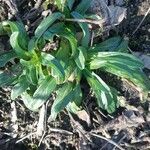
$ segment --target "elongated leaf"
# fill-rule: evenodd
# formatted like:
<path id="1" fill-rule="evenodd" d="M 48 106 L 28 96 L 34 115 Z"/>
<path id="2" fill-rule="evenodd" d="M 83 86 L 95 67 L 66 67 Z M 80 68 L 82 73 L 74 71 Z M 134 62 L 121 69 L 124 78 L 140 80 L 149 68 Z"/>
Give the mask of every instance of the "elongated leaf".
<path id="1" fill-rule="evenodd" d="M 3 27 L 2 23 L 0 23 L 0 36 L 6 35 L 6 32 Z"/>
<path id="2" fill-rule="evenodd" d="M 36 42 L 37 42 L 35 37 L 34 37 L 32 38 L 31 38 L 28 44 L 28 51 L 30 52 L 34 51 L 34 50 L 36 47 Z"/>
<path id="3" fill-rule="evenodd" d="M 128 53 L 129 52 L 128 47 L 128 42 L 130 42 L 126 39 L 122 39 L 122 41 L 121 42 L 115 50 L 117 52 L 123 52 Z"/>
<path id="4" fill-rule="evenodd" d="M 74 100 L 76 94 L 79 94 L 77 93 L 78 91 L 78 85 L 74 88 L 73 88 L 71 83 L 67 83 L 65 84 L 58 90 L 56 99 L 53 104 L 51 110 L 51 119 L 53 119 L 54 120 L 59 112 L 63 110 L 68 104 L 70 102 Z"/>
<path id="5" fill-rule="evenodd" d="M 19 36 L 18 41 L 19 45 L 24 49 L 27 49 L 28 42 L 29 38 L 26 31 L 24 26 L 22 22 L 17 22 L 19 21 L 14 22 L 10 21 L 6 21 L 2 22 L 2 24 L 5 30 L 5 27 L 7 31 L 7 27 L 10 26 L 11 32 L 11 33 L 18 32 L 19 32 Z"/>
<path id="6" fill-rule="evenodd" d="M 19 32 L 13 32 L 13 33 L 10 38 L 10 43 L 15 52 L 19 57 L 24 59 L 27 60 L 31 57 L 30 56 L 28 52 L 26 50 L 22 49 L 23 48 L 19 45 L 18 40 L 19 36 Z"/>
<path id="7" fill-rule="evenodd" d="M 143 63 L 137 58 L 134 56 L 130 54 L 123 53 L 117 52 L 100 52 L 96 54 L 95 57 L 95 59 L 93 55 L 93 57 L 94 59 L 91 61 L 90 66 L 91 69 L 97 69 L 101 67 L 106 65 L 107 64 L 111 63 L 111 64 L 115 63 L 114 64 L 116 63 L 125 65 L 129 66 L 133 68 L 141 68 L 143 67 Z"/>
<path id="8" fill-rule="evenodd" d="M 35 111 L 40 107 L 47 101 L 50 96 L 50 95 L 54 90 L 56 87 L 56 83 L 55 79 L 49 76 L 47 76 L 40 85 L 35 92 L 32 98 L 32 96 L 31 96 L 27 93 L 23 93 L 22 95 L 22 99 L 24 102 L 24 103 L 27 107 L 28 108 L 34 111 Z"/>
<path id="9" fill-rule="evenodd" d="M 67 39 L 62 39 L 60 43 L 60 46 L 58 50 L 57 49 L 56 58 L 59 58 L 57 59 L 62 60 L 64 62 L 68 62 L 70 59 L 70 52 L 71 54 L 69 42 Z"/>
<path id="10" fill-rule="evenodd" d="M 82 93 L 80 85 L 78 85 L 77 92 L 79 94 L 75 94 L 74 100 L 70 102 L 69 103 L 66 107 L 69 112 L 74 113 L 76 114 L 80 109 L 81 111 L 80 105 L 81 107 L 82 99 Z"/>
<path id="11" fill-rule="evenodd" d="M 78 67 L 82 70 L 85 68 L 85 59 L 84 55 L 82 51 L 82 49 L 78 49 L 79 53 L 76 59 L 75 60 L 76 63 Z"/>
<path id="12" fill-rule="evenodd" d="M 62 14 L 57 12 L 58 13 L 54 13 L 45 18 L 40 24 L 35 31 L 35 35 L 38 40 L 42 35 L 48 28 L 50 26 L 57 20 L 61 18 L 62 17 L 64 16 Z"/>
<path id="13" fill-rule="evenodd" d="M 4 72 L 0 72 L 0 87 L 2 87 L 6 85 L 10 85 L 15 81 L 17 77 L 12 74 Z"/>
<path id="14" fill-rule="evenodd" d="M 49 28 L 48 29 L 44 34 L 43 37 L 44 39 L 49 40 L 53 39 L 54 35 L 56 35 L 62 37 L 66 39 L 70 42 L 70 44 L 72 51 L 72 56 L 75 56 L 77 47 L 77 41 L 74 34 L 68 29 L 67 28 L 64 24 L 65 23 L 58 23 L 54 25 Z"/>
<path id="15" fill-rule="evenodd" d="M 88 26 L 88 24 L 86 23 L 79 23 L 79 25 L 81 28 L 83 32 L 82 43 L 81 41 L 82 45 L 82 46 L 87 47 L 88 47 L 90 40 L 90 32 Z M 78 13 L 76 12 L 72 12 L 71 15 L 76 19 L 84 19 L 84 17 Z"/>
<path id="16" fill-rule="evenodd" d="M 60 61 L 60 62 L 64 69 L 65 75 L 65 81 L 69 81 L 67 80 L 71 78 L 70 77 L 74 80 L 73 78 L 75 78 L 70 76 L 73 74 L 73 73 L 76 67 L 76 65 L 73 59 L 71 58 L 70 57 L 70 52 L 71 54 L 70 48 L 69 41 L 65 39 L 62 39 L 60 44 L 60 48 L 59 48 L 57 53 L 56 56 Z"/>
<path id="17" fill-rule="evenodd" d="M 99 107 L 106 110 L 110 113 L 114 112 L 116 109 L 117 105 L 117 101 L 116 96 L 111 90 L 105 82 L 97 75 L 93 72 L 92 73 L 88 72 L 85 73 L 86 78 L 94 93 L 97 99 L 97 103 Z"/>
<path id="18" fill-rule="evenodd" d="M 33 96 L 33 98 L 37 99 L 46 100 L 48 99 L 50 95 L 56 87 L 56 82 L 54 78 L 48 76 L 48 78 L 47 76 L 45 80 L 43 80 L 43 81 L 35 92 Z"/>
<path id="19" fill-rule="evenodd" d="M 48 28 L 46 32 L 43 34 L 43 38 L 47 40 L 53 40 L 54 35 L 59 34 L 59 33 L 64 31 L 65 27 L 64 23 L 57 23 Z"/>
<path id="20" fill-rule="evenodd" d="M 34 111 L 38 111 L 38 108 L 34 109 L 33 106 L 33 102 L 35 101 L 31 95 L 30 95 L 26 92 L 25 92 L 21 95 L 21 99 L 26 107 L 31 110 Z"/>
<path id="21" fill-rule="evenodd" d="M 90 6 L 91 2 L 91 0 L 82 0 L 76 8 L 75 11 L 83 15 L 84 15 L 84 14 Z"/>
<path id="22" fill-rule="evenodd" d="M 38 81 L 38 71 L 36 66 L 32 66 L 32 65 L 26 69 L 26 72 L 28 81 L 34 85 L 37 85 Z"/>
<path id="23" fill-rule="evenodd" d="M 8 31 L 12 32 L 15 32 L 19 30 L 17 24 L 17 23 L 9 21 L 3 21 L 2 24 L 3 27 L 6 32 L 10 32 Z M 8 26 L 9 26 L 9 27 L 8 28 Z"/>
<path id="24" fill-rule="evenodd" d="M 20 63 L 24 66 L 24 70 L 26 74 L 26 77 L 28 81 L 29 82 L 34 85 L 37 85 L 38 81 L 38 62 L 34 62 L 33 60 L 27 61 L 26 61 L 22 59 L 20 59 Z"/>
<path id="25" fill-rule="evenodd" d="M 138 69 L 130 68 L 128 66 L 121 64 L 116 63 L 114 64 L 108 64 L 104 67 L 102 68 L 103 70 L 111 73 L 121 77 L 127 79 L 136 85 L 142 90 L 145 92 L 146 92 L 150 90 L 150 82 L 148 78 L 146 76 L 142 71 L 143 70 Z"/>
<path id="26" fill-rule="evenodd" d="M 51 54 L 41 53 L 42 64 L 46 66 L 48 66 L 52 67 L 53 71 L 53 73 L 54 77 L 58 77 L 59 76 L 63 81 L 65 77 L 65 74 L 64 69 L 59 61 L 53 56 Z"/>
<path id="27" fill-rule="evenodd" d="M 76 0 L 67 0 L 67 4 L 70 10 L 71 10 L 75 1 Z"/>
<path id="28" fill-rule="evenodd" d="M 70 45 L 72 49 L 72 56 L 75 56 L 77 53 L 77 41 L 75 37 L 76 36 L 72 34 L 74 33 L 72 33 L 68 30 L 65 30 L 65 31 L 58 34 L 58 36 L 61 36 L 67 39 L 70 43 Z"/>
<path id="29" fill-rule="evenodd" d="M 11 99 L 13 100 L 19 96 L 24 92 L 26 91 L 29 86 L 29 82 L 27 80 L 25 75 L 24 75 L 19 78 L 21 79 L 18 79 L 18 83 L 14 86 L 11 92 Z"/>
<path id="30" fill-rule="evenodd" d="M 106 40 L 105 41 L 98 44 L 96 44 L 88 50 L 91 50 L 89 51 L 95 52 L 93 51 L 97 52 L 101 52 L 104 51 L 102 52 L 107 51 L 116 51 L 117 47 L 121 44 L 122 40 L 123 39 L 119 36 L 115 37 L 113 37 Z"/>
<path id="31" fill-rule="evenodd" d="M 15 58 L 16 57 L 17 57 L 16 53 L 13 51 L 8 51 L 10 52 L 6 52 L 2 54 L 0 54 L 0 67 L 4 67 L 6 63 L 10 61 L 10 60 Z"/>
<path id="32" fill-rule="evenodd" d="M 62 7 L 63 3 L 63 0 L 55 0 L 55 2 L 59 10 L 63 10 L 62 9 L 63 5 Z"/>

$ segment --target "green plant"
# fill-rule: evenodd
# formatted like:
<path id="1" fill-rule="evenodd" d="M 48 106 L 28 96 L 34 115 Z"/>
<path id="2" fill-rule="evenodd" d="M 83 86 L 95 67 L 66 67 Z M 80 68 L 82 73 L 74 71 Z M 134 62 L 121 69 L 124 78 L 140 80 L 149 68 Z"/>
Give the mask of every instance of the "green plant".
<path id="1" fill-rule="evenodd" d="M 137 86 L 146 94 L 149 90 L 149 81 L 142 71 L 143 64 L 134 56 L 130 54 L 124 53 L 127 49 L 127 43 L 122 38 L 118 37 L 111 38 L 99 44 L 89 47 L 90 37 L 90 31 L 86 22 L 79 22 L 75 23 L 66 21 L 66 18 L 84 19 L 85 13 L 88 7 L 85 7 L 84 0 L 72 11 L 72 8 L 74 1 L 67 1 L 63 5 L 60 0 L 57 0 L 56 3 L 61 12 L 56 12 L 46 17 L 35 30 L 34 35 L 31 39 L 28 36 L 22 23 L 18 22 L 5 21 L 0 24 L 0 35 L 7 33 L 10 37 L 10 42 L 12 49 L 10 52 L 1 53 L 0 58 L 0 67 L 4 67 L 12 59 L 16 58 L 17 63 L 12 65 L 7 65 L 7 70 L 3 69 L 0 73 L 0 87 L 12 85 L 11 97 L 14 101 L 19 95 L 26 106 L 32 110 L 37 110 L 50 96 L 52 92 L 56 92 L 56 99 L 55 99 L 51 109 L 51 118 L 55 119 L 58 113 L 65 108 L 74 113 L 80 109 L 82 101 L 81 79 L 86 79 L 96 97 L 98 106 L 99 107 L 106 110 L 110 113 L 114 112 L 118 105 L 117 96 L 117 92 L 114 88 L 110 87 L 101 79 L 99 75 L 93 71 L 99 69 L 102 71 L 111 73 L 123 78 L 127 79 Z M 54 39 L 59 39 L 59 45 L 57 50 L 44 51 L 44 48 L 47 43 L 54 41 Z M 80 41 L 78 37 L 77 33 L 82 31 L 82 36 Z"/>

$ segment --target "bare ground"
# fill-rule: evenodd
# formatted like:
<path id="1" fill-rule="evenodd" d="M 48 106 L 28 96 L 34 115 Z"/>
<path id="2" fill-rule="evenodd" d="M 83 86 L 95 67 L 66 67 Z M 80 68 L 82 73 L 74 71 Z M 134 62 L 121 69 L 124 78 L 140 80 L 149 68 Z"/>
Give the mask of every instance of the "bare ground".
<path id="1" fill-rule="evenodd" d="M 109 84 L 114 85 L 119 89 L 122 102 L 122 106 L 114 114 L 110 115 L 103 111 L 98 109 L 91 94 L 89 92 L 87 84 L 83 84 L 83 90 L 86 92 L 84 97 L 85 101 L 83 105 L 86 111 L 81 111 L 78 116 L 76 116 L 69 114 L 65 111 L 60 114 L 55 122 L 48 122 L 48 118 L 50 114 L 50 108 L 52 101 L 47 102 L 47 111 L 45 125 L 46 127 L 44 132 L 42 132 L 42 136 L 37 136 L 37 128 L 39 120 L 39 114 L 26 109 L 21 101 L 12 102 L 10 98 L 10 88 L 0 89 L 0 150 L 32 150 L 36 149 L 43 150 L 49 149 L 72 150 L 111 150 L 115 149 L 138 150 L 150 150 L 150 102 L 142 103 L 139 102 L 139 93 L 127 83 L 114 78 Z M 123 5 L 128 8 L 127 10 L 127 18 L 116 28 L 111 30 L 108 35 L 112 36 L 117 34 L 129 37 L 129 45 L 132 51 L 149 52 L 150 48 L 150 15 L 148 14 L 143 23 L 133 35 L 133 33 L 144 16 L 150 5 L 149 0 L 130 0 Z M 12 6 L 8 6 L 5 1 L 0 1 L 1 4 L 0 9 L 0 20 L 4 20 L 9 19 L 13 20 L 18 19 L 22 19 L 27 25 L 27 20 L 29 20 L 28 29 L 30 35 L 42 18 L 41 17 L 42 9 L 33 9 L 34 3 L 31 2 L 30 6 L 27 5 L 30 0 L 17 1 L 18 6 L 13 9 L 15 12 L 10 11 Z M 2 50 L 6 50 L 10 48 L 6 43 L 7 37 L 0 38 L 0 46 Z M 54 9 L 50 4 L 49 9 Z"/>

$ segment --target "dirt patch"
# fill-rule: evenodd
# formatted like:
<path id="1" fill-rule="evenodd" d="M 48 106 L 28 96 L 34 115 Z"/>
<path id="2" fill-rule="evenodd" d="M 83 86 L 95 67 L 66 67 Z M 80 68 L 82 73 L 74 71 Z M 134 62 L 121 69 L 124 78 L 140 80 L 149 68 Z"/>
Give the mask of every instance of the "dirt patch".
<path id="1" fill-rule="evenodd" d="M 82 118 L 69 114 L 65 111 L 58 115 L 56 122 L 46 122 L 46 131 L 38 138 L 36 134 L 38 124 L 39 116 L 38 112 L 32 112 L 24 107 L 24 104 L 19 100 L 15 102 L 15 107 L 11 104 L 13 103 L 10 97 L 10 88 L 6 88 L 0 89 L 0 149 L 5 150 L 27 150 L 31 149 L 33 150 L 37 149 L 42 150 L 48 149 L 73 150 L 83 149 L 90 150 L 95 150 L 99 149 L 104 150 L 120 149 L 135 150 L 146 150 L 150 149 L 150 103 L 148 102 L 139 103 L 139 93 L 131 86 L 126 82 L 122 81 L 118 78 L 112 77 L 112 82 L 108 79 L 105 80 L 110 82 L 109 84 L 120 90 L 121 107 L 114 114 L 110 115 L 104 111 L 100 110 L 96 107 L 95 100 L 89 90 L 87 85 L 83 83 L 83 89 L 86 94 L 84 97 L 85 101 L 83 106 L 88 113 L 80 112 Z M 150 49 L 150 15 L 147 16 L 143 23 L 134 35 L 131 35 L 137 27 L 144 16 L 150 5 L 149 0 L 131 0 L 120 5 L 127 6 L 127 18 L 118 26 L 114 29 L 110 29 L 109 35 L 112 36 L 118 34 L 129 37 L 129 46 L 133 51 L 148 52 Z M 16 18 L 23 20 L 24 23 L 28 25 L 27 32 L 31 35 L 42 18 L 42 12 L 45 11 L 41 8 L 35 7 L 35 2 L 23 0 L 24 1 L 17 1 L 17 15 L 15 16 L 8 5 L 4 1 L 0 1 L 0 20 L 5 20 L 7 19 L 16 20 Z M 5 50 L 9 48 L 9 46 L 5 44 L 4 39 L 0 39 L 0 46 Z M 12 117 L 12 113 L 16 107 L 17 121 L 13 123 Z M 50 114 L 51 101 L 47 105 L 47 112 L 46 119 L 47 121 Z M 51 11 L 55 10 L 52 5 L 47 5 L 49 11 L 44 13 L 51 13 Z M 102 78 L 106 78 L 104 74 Z"/>

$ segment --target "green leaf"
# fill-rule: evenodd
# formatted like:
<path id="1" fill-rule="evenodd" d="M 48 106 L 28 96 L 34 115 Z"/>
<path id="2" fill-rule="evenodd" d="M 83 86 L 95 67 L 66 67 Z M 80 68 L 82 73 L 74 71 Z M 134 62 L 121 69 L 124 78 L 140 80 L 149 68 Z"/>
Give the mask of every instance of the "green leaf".
<path id="1" fill-rule="evenodd" d="M 23 59 L 28 60 L 30 57 L 29 53 L 25 50 L 23 49 L 22 48 L 19 44 L 18 42 L 19 36 L 19 32 L 13 32 L 10 38 L 10 43 L 15 52 L 19 57 Z"/>
<path id="2" fill-rule="evenodd" d="M 60 11 L 63 11 L 65 6 L 66 0 L 55 0 L 55 2 L 57 6 Z"/>
<path id="3" fill-rule="evenodd" d="M 64 16 L 60 13 L 58 12 L 56 13 L 54 13 L 45 18 L 40 24 L 35 31 L 35 36 L 38 40 L 42 35 L 49 27 L 50 26 L 57 20 L 61 18 L 62 17 Z"/>
<path id="4" fill-rule="evenodd" d="M 117 101 L 116 94 L 112 92 L 108 85 L 97 75 L 93 72 L 91 73 L 88 71 L 87 71 L 83 74 L 85 75 L 87 80 L 93 91 L 97 99 L 97 103 L 100 108 L 107 110 L 107 112 L 112 113 L 116 110 L 117 105 Z"/>
<path id="5" fill-rule="evenodd" d="M 35 111 L 40 107 L 47 101 L 50 96 L 50 94 L 54 91 L 56 87 L 56 83 L 55 79 L 49 76 L 47 76 L 42 82 L 35 92 L 33 96 L 33 97 L 31 96 L 27 93 L 23 93 L 22 95 L 22 99 L 24 102 L 24 103 L 28 109 L 29 108 L 31 110 Z"/>
<path id="6" fill-rule="evenodd" d="M 62 86 L 59 90 L 58 88 L 57 95 L 57 96 L 52 106 L 51 111 L 51 119 L 54 120 L 55 120 L 56 117 L 58 113 L 64 109 L 69 103 L 70 102 L 74 100 L 75 99 L 75 95 L 79 93 L 77 93 L 78 91 L 78 84 L 77 86 L 73 88 L 73 87 L 72 83 L 67 83 L 63 85 Z"/>
<path id="7" fill-rule="evenodd" d="M 56 23 L 47 29 L 47 31 L 43 34 L 43 38 L 46 40 L 51 40 L 52 42 L 54 35 L 59 34 L 59 33 L 64 31 L 65 27 L 64 23 L 60 22 L 62 23 Z"/>
<path id="8" fill-rule="evenodd" d="M 17 23 L 9 21 L 3 21 L 2 24 L 4 30 L 10 34 L 9 32 L 13 33 L 14 32 L 19 31 L 18 26 L 17 28 Z"/>
<path id="9" fill-rule="evenodd" d="M 67 28 L 64 24 L 65 23 L 58 23 L 49 28 L 48 29 L 44 34 L 43 37 L 44 39 L 49 40 L 53 39 L 54 35 L 56 35 L 62 37 L 66 39 L 70 42 L 70 44 L 72 51 L 72 56 L 75 56 L 77 47 L 77 41 L 74 34 L 68 29 Z"/>
<path id="10" fill-rule="evenodd" d="M 128 43 L 130 42 L 126 39 L 122 39 L 122 41 L 121 42 L 115 50 L 117 52 L 123 52 L 128 53 L 129 52 L 128 47 Z"/>
<path id="11" fill-rule="evenodd" d="M 25 92 L 21 95 L 21 99 L 26 107 L 31 110 L 33 111 L 37 111 L 38 109 L 39 108 L 34 109 L 33 106 L 33 102 L 35 101 L 31 95 L 30 95 L 26 92 Z"/>
<path id="12" fill-rule="evenodd" d="M 80 105 L 81 107 L 82 99 L 82 93 L 80 85 L 78 85 L 77 92 L 79 94 L 76 94 L 73 101 L 69 102 L 69 103 L 66 107 L 69 112 L 74 113 L 76 114 L 80 109 L 81 111 Z"/>
<path id="13" fill-rule="evenodd" d="M 62 1 L 64 0 L 55 0 L 55 2 L 59 10 L 62 10 Z"/>
<path id="14" fill-rule="evenodd" d="M 38 71 L 36 66 L 30 65 L 32 66 L 30 66 L 26 69 L 26 73 L 28 81 L 34 85 L 37 85 L 38 81 Z"/>
<path id="15" fill-rule="evenodd" d="M 82 51 L 82 49 L 78 48 L 78 53 L 79 53 L 75 60 L 76 63 L 78 67 L 82 70 L 85 68 L 85 59 L 84 55 Z"/>
<path id="16" fill-rule="evenodd" d="M 37 41 L 35 37 L 31 38 L 28 44 L 28 50 L 29 52 L 33 52 L 35 50 L 36 46 L 37 42 L 36 44 Z"/>
<path id="17" fill-rule="evenodd" d="M 128 67 L 125 63 L 124 65 L 122 64 L 116 63 L 112 64 L 110 63 L 105 66 L 106 67 L 100 68 L 104 71 L 106 71 L 118 76 L 126 79 L 130 81 L 134 84 L 138 86 L 143 92 L 147 93 L 150 89 L 150 82 L 148 78 L 146 76 L 142 71 L 141 69 L 137 68 L 132 68 Z"/>
<path id="18" fill-rule="evenodd" d="M 54 74 L 51 74 L 55 77 L 58 77 L 62 79 L 63 81 L 65 78 L 65 74 L 64 69 L 59 61 L 53 56 L 51 54 L 41 53 L 42 64 L 46 66 L 48 66 L 52 68 L 53 72 L 52 73 Z"/>
<path id="19" fill-rule="evenodd" d="M 77 52 L 77 41 L 74 34 L 70 31 L 67 29 L 65 31 L 58 34 L 58 36 L 61 36 L 67 39 L 70 43 L 70 44 L 72 51 L 72 56 L 75 56 Z"/>
<path id="20" fill-rule="evenodd" d="M 27 80 L 25 75 L 22 76 L 18 79 L 18 83 L 12 88 L 11 95 L 11 99 L 13 100 L 19 96 L 24 92 L 26 91 L 29 86 L 29 82 Z"/>
<path id="21" fill-rule="evenodd" d="M 5 72 L 1 72 L 0 70 L 0 87 L 4 87 L 3 86 L 12 84 L 16 79 L 17 77 L 12 74 Z"/>
<path id="22" fill-rule="evenodd" d="M 2 23 L 0 23 L 0 36 L 6 35 L 6 33 L 3 27 Z"/>
<path id="23" fill-rule="evenodd" d="M 84 14 L 90 6 L 91 2 L 91 0 L 82 0 L 76 8 L 75 11 L 83 15 L 84 15 Z"/>
<path id="24" fill-rule="evenodd" d="M 62 39 L 60 45 L 60 49 L 59 47 L 58 51 L 56 55 L 56 59 L 57 57 L 60 61 L 60 62 L 64 69 L 65 75 L 65 81 L 68 81 L 69 78 L 74 71 L 76 67 L 76 65 L 74 61 L 74 59 L 70 58 L 70 48 L 69 41 L 65 39 Z"/>
<path id="25" fill-rule="evenodd" d="M 88 26 L 88 24 L 86 23 L 78 23 L 81 28 L 83 32 L 82 43 L 81 41 L 82 45 L 82 46 L 87 47 L 88 47 L 90 40 L 90 32 Z M 84 17 L 78 13 L 76 12 L 72 12 L 71 15 L 76 19 L 84 19 Z"/>
<path id="26" fill-rule="evenodd" d="M 140 68 L 144 67 L 143 63 L 137 58 L 134 56 L 130 54 L 123 53 L 117 52 L 100 52 L 91 54 L 92 57 L 93 55 L 93 58 L 91 58 L 92 60 L 90 63 L 90 68 L 93 69 L 97 69 L 106 65 L 110 63 L 113 64 L 117 63 L 120 64 L 126 65 L 131 67 L 132 68 Z"/>
<path id="27" fill-rule="evenodd" d="M 70 10 L 72 9 L 73 5 L 75 2 L 75 0 L 67 0 L 67 4 Z"/>
<path id="28" fill-rule="evenodd" d="M 68 62 L 70 59 L 70 52 L 71 54 L 70 48 L 69 41 L 65 39 L 62 39 L 60 43 L 60 46 L 58 50 L 57 49 L 56 58 L 59 58 L 57 59 L 62 60 L 64 62 Z"/>
<path id="29" fill-rule="evenodd" d="M 92 47 L 88 50 L 94 52 L 109 51 L 117 51 L 117 47 L 122 43 L 122 38 L 119 36 L 115 37 L 113 37 L 106 40 L 105 41 L 98 44 L 96 44 Z"/>
<path id="30" fill-rule="evenodd" d="M 10 51 L 0 54 L 0 67 L 4 67 L 6 63 L 15 58 L 16 57 L 17 57 L 16 53 L 13 51 Z"/>
<path id="31" fill-rule="evenodd" d="M 28 42 L 29 38 L 26 31 L 24 26 L 22 22 L 17 22 L 19 21 L 14 22 L 10 21 L 6 21 L 2 22 L 4 29 L 6 28 L 7 31 L 9 29 L 6 27 L 10 26 L 11 32 L 11 33 L 18 32 L 19 32 L 19 36 L 18 41 L 19 45 L 24 49 L 27 49 Z"/>
<path id="32" fill-rule="evenodd" d="M 20 63 L 24 66 L 24 70 L 26 75 L 26 77 L 28 81 L 29 82 L 34 85 L 37 85 L 38 81 L 38 63 L 33 61 L 34 60 L 26 61 L 22 59 L 20 59 Z"/>

